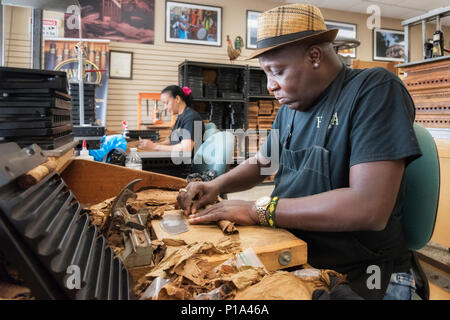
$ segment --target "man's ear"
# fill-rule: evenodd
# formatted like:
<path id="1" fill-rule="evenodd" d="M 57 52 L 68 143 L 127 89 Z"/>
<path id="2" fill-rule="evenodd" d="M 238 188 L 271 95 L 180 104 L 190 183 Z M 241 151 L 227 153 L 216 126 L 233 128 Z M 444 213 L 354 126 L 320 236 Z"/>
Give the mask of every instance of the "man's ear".
<path id="1" fill-rule="evenodd" d="M 320 64 L 322 60 L 323 56 L 323 51 L 321 47 L 317 45 L 312 45 L 312 46 L 308 48 L 305 54 L 305 57 L 308 62 L 312 65 L 313 65 L 316 63 Z"/>

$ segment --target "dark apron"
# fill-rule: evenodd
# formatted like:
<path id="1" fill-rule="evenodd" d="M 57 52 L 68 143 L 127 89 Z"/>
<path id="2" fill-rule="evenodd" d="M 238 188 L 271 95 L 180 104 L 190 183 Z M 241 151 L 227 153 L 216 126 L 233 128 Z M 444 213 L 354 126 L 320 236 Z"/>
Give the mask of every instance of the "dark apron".
<path id="1" fill-rule="evenodd" d="M 365 298 L 381 299 L 388 284 L 392 268 L 392 253 L 387 255 L 372 251 L 360 242 L 357 237 L 362 232 L 315 232 L 292 229 L 289 230 L 308 244 L 308 263 L 314 267 L 324 269 L 332 269 L 346 274 L 352 288 L 359 294 Z M 281 141 L 282 149 L 278 171 L 275 177 L 275 187 L 272 195 L 281 198 L 295 198 L 317 194 L 331 190 L 330 172 L 330 151 L 325 148 L 327 141 L 327 134 L 344 81 L 347 67 L 343 67 L 333 83 L 325 105 L 325 109 L 315 142 L 313 146 L 299 150 L 290 150 L 290 141 L 293 129 L 295 116 L 298 111 L 294 111 L 286 132 Z M 368 266 L 375 264 L 381 268 L 381 290 L 369 290 L 366 283 L 369 275 L 366 271 Z"/>
<path id="2" fill-rule="evenodd" d="M 330 157 L 330 151 L 325 148 L 328 129 L 330 122 L 335 111 L 334 107 L 337 101 L 345 79 L 346 68 L 344 66 L 330 88 L 329 94 L 325 105 L 329 106 L 324 113 L 314 146 L 295 151 L 289 149 L 295 118 L 297 111 L 293 112 L 282 146 L 279 168 L 275 177 L 275 188 L 272 194 L 282 198 L 294 198 L 316 194 L 331 190 L 329 161 Z"/>

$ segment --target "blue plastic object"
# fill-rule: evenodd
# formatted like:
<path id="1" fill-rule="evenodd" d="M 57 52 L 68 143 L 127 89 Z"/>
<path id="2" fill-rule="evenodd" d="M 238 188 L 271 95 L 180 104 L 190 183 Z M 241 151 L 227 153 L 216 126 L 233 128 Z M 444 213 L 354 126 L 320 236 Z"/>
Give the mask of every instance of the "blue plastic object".
<path id="1" fill-rule="evenodd" d="M 223 131 L 225 132 L 218 132 L 209 137 L 200 147 L 194 155 L 193 164 L 193 172 L 201 173 L 209 169 L 215 170 L 218 177 L 227 171 L 229 164 L 233 163 L 233 159 L 235 143 L 235 136 L 229 132 Z"/>
<path id="2" fill-rule="evenodd" d="M 213 122 L 209 122 L 205 127 L 204 141 L 205 141 L 211 136 L 217 132 L 218 132 L 217 126 Z"/>
<path id="3" fill-rule="evenodd" d="M 115 135 L 103 136 L 101 140 L 101 145 L 100 149 L 90 150 L 89 149 L 89 154 L 94 157 L 94 160 L 97 161 L 102 162 L 106 155 L 112 150 L 118 148 L 122 149 L 125 152 L 127 149 L 127 141 L 122 135 L 118 134 L 119 135 Z"/>
<path id="4" fill-rule="evenodd" d="M 403 226 L 407 242 L 410 250 L 417 250 L 425 246 L 431 239 L 435 224 L 437 214 L 440 188 L 440 172 L 438 152 L 433 138 L 427 129 L 415 123 L 414 128 L 416 135 L 422 154 L 422 156 L 409 164 L 406 170 L 406 187 L 405 204 L 403 210 Z"/>

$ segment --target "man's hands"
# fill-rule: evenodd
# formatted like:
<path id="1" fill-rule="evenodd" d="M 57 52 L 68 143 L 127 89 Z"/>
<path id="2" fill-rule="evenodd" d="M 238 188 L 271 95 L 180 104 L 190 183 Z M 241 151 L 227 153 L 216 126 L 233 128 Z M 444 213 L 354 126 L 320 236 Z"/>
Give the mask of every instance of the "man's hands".
<path id="1" fill-rule="evenodd" d="M 207 223 L 222 220 L 228 220 L 240 225 L 256 225 L 259 221 L 258 215 L 253 201 L 231 200 L 224 200 L 205 209 L 199 210 L 209 204 L 216 202 L 220 192 L 217 186 L 212 182 L 194 182 L 187 185 L 186 191 L 181 190 L 177 198 L 178 203 L 188 217 L 190 223 L 194 224 Z"/>
<path id="2" fill-rule="evenodd" d="M 182 191 L 178 194 L 177 200 L 181 208 L 185 211 L 186 215 L 195 214 L 199 208 L 201 208 L 216 201 L 219 194 L 219 190 L 213 183 L 209 182 L 190 182 L 186 188 L 186 192 Z"/>
<path id="3" fill-rule="evenodd" d="M 253 201 L 233 200 L 224 200 L 207 208 L 189 216 L 188 219 L 191 224 L 196 224 L 207 223 L 222 220 L 227 220 L 235 223 L 239 225 L 257 225 L 259 221 L 257 212 Z"/>

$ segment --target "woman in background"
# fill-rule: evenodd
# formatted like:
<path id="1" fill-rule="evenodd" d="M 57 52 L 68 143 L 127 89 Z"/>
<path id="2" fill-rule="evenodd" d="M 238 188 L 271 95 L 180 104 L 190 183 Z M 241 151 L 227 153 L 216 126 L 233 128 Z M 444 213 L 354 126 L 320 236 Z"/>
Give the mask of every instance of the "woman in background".
<path id="1" fill-rule="evenodd" d="M 173 114 L 178 116 L 169 138 L 164 141 L 157 143 L 147 139 L 140 139 L 138 147 L 141 149 L 148 151 L 175 151 L 192 152 L 198 148 L 202 142 L 203 135 L 205 130 L 203 122 L 199 113 L 192 108 L 192 97 L 191 90 L 187 87 L 182 88 L 176 85 L 171 85 L 161 91 L 161 100 L 164 105 L 164 109 Z M 196 133 L 200 138 L 199 145 L 195 147 L 194 138 L 194 128 L 197 130 L 201 130 L 201 134 Z"/>

